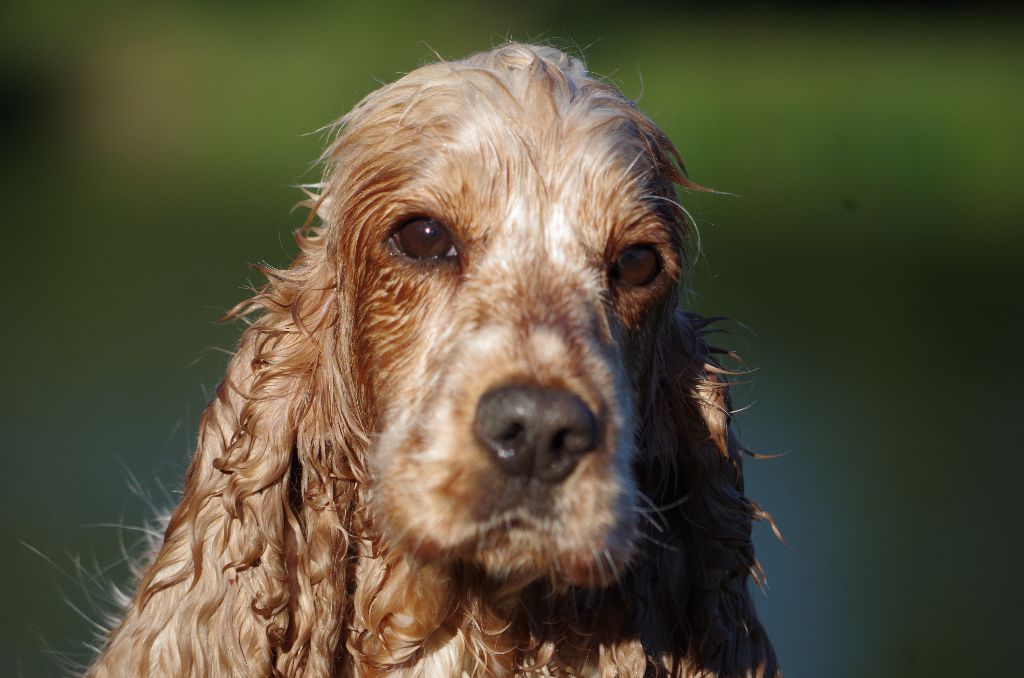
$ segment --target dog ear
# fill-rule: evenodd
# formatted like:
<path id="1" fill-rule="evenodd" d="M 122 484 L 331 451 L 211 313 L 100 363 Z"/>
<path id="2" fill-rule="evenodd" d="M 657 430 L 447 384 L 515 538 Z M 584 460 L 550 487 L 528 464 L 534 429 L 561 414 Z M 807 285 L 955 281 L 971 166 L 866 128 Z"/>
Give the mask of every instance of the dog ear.
<path id="1" fill-rule="evenodd" d="M 142 574 L 137 593 L 89 676 L 147 674 L 265 676 L 272 673 L 328 675 L 332 669 L 344 614 L 349 519 L 355 488 L 351 459 L 352 433 L 344 427 L 355 416 L 347 410 L 341 367 L 333 362 L 340 337 L 335 282 L 321 231 L 298 236 L 300 254 L 288 270 L 261 269 L 269 283 L 232 314 L 251 321 L 200 424 L 197 449 L 187 473 L 181 502 L 171 515 L 159 551 Z"/>
<path id="2" fill-rule="evenodd" d="M 662 618 L 655 626 L 665 630 L 646 641 L 666 670 L 725 678 L 735 676 L 776 676 L 778 671 L 773 649 L 758 619 L 748 589 L 748 578 L 761 585 L 762 572 L 755 558 L 751 537 L 752 520 L 770 517 L 743 494 L 742 450 L 732 430 L 727 375 L 703 337 L 710 321 L 677 309 L 667 323 L 655 361 L 650 408 L 644 428 L 646 457 L 638 470 L 641 490 L 651 500 L 650 519 L 642 527 L 649 537 L 643 541 L 648 552 L 640 557 L 651 568 L 647 612 Z"/>

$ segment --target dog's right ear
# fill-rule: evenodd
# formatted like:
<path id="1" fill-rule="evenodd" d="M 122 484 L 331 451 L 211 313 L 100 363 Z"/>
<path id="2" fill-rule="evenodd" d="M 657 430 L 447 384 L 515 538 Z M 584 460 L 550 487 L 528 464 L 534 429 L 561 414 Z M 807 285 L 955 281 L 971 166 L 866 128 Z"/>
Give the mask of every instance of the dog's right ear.
<path id="1" fill-rule="evenodd" d="M 732 429 L 727 377 L 704 338 L 709 320 L 676 309 L 662 333 L 652 386 L 654 390 L 645 443 L 652 456 L 639 475 L 641 489 L 650 500 L 651 521 L 641 528 L 650 531 L 643 562 L 647 563 L 643 585 L 651 604 L 647 613 L 661 618 L 654 626 L 668 631 L 648 640 L 666 670 L 719 678 L 775 678 L 779 673 L 774 651 L 756 615 L 748 588 L 751 577 L 759 582 L 762 575 L 751 541 L 752 521 L 771 518 L 743 493 L 742 449 Z"/>
<path id="2" fill-rule="evenodd" d="M 344 616 L 351 507 L 361 464 L 351 464 L 355 442 L 344 370 L 334 362 L 342 337 L 336 278 L 320 231 L 299 236 L 300 254 L 288 270 L 261 269 L 269 283 L 232 314 L 252 318 L 214 398 L 201 417 L 197 449 L 187 473 L 181 501 L 170 518 L 160 549 L 141 575 L 138 590 L 88 676 L 159 675 L 223 675 L 242 676 L 330 674 Z"/>

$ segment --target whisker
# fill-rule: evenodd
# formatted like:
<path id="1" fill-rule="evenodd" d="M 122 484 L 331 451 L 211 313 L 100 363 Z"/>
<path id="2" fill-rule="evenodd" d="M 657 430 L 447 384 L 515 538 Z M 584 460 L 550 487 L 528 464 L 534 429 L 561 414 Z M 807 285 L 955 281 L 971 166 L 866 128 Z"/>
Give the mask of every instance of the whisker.
<path id="1" fill-rule="evenodd" d="M 659 532 L 663 532 L 666 528 L 667 524 L 655 520 L 651 514 L 634 505 L 633 510 L 645 517 Z M 651 509 L 658 518 L 665 519 L 661 511 L 647 495 L 638 489 L 637 494 Z"/>
<path id="2" fill-rule="evenodd" d="M 672 544 L 655 538 L 642 532 L 641 531 L 640 536 L 642 539 L 671 552 L 677 553 L 682 552 L 680 548 Z"/>

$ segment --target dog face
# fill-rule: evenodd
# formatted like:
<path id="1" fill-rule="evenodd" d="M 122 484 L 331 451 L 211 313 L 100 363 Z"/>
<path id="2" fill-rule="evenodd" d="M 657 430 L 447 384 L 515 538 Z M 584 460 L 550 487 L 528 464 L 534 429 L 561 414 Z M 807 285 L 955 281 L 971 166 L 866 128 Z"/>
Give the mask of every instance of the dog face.
<path id="1" fill-rule="evenodd" d="M 472 562 L 497 578 L 548 578 L 568 584 L 598 584 L 612 580 L 630 559 L 637 516 L 636 435 L 658 329 L 674 305 L 682 268 L 683 219 L 673 197 L 671 145 L 617 90 L 587 77 L 575 60 L 553 65 L 529 48 L 514 46 L 461 62 L 424 67 L 370 96 L 351 113 L 332 152 L 327 222 L 336 230 L 333 246 L 353 319 L 348 329 L 360 396 L 378 420 L 370 457 L 374 518 L 389 543 L 421 559 Z"/>

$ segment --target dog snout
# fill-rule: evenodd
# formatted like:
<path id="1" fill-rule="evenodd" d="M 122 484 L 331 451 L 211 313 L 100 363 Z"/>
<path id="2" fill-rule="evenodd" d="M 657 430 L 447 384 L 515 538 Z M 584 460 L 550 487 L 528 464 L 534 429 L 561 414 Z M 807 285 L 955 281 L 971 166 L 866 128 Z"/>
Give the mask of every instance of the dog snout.
<path id="1" fill-rule="evenodd" d="M 509 385 L 490 390 L 481 397 L 477 406 L 475 421 L 475 434 L 504 474 L 515 477 L 534 478 L 547 483 L 558 483 L 570 474 L 580 459 L 597 448 L 599 432 L 597 417 L 580 397 L 569 391 L 525 385 Z"/>

